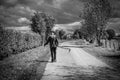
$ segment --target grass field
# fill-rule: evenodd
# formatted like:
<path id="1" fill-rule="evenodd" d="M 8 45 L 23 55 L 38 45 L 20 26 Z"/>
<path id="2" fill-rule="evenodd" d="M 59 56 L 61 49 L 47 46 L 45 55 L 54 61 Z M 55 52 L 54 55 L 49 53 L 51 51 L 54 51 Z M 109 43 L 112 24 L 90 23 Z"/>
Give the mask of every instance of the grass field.
<path id="1" fill-rule="evenodd" d="M 115 70 L 120 71 L 120 51 L 113 51 L 106 48 L 98 47 L 86 47 L 88 48 L 83 48 L 85 51 L 96 57 L 106 63 L 114 68 Z"/>

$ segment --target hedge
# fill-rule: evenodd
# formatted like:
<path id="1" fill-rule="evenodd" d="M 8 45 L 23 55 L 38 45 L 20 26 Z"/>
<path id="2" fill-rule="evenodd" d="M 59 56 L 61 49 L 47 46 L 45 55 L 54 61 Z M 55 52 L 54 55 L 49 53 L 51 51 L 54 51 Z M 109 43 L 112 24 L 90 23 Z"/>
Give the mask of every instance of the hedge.
<path id="1" fill-rule="evenodd" d="M 31 49 L 36 47 L 41 46 L 41 36 L 39 34 L 33 33 L 28 32 L 30 33 L 24 33 L 19 31 L 11 30 L 3 30 L 1 31 L 0 32 L 0 60 L 13 54 L 17 54 L 24 51 Z"/>

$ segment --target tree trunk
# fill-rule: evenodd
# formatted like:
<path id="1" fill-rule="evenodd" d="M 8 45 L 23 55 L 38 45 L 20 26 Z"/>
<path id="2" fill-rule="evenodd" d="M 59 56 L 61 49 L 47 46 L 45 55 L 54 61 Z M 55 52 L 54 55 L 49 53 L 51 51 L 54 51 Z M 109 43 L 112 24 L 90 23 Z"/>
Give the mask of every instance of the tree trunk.
<path id="1" fill-rule="evenodd" d="M 111 40 L 109 40 L 109 46 L 111 49 Z"/>
<path id="2" fill-rule="evenodd" d="M 101 43 L 100 35 L 99 37 L 97 34 L 96 38 L 95 42 L 96 40 L 96 45 L 99 46 L 103 45 Z"/>
<path id="3" fill-rule="evenodd" d="M 105 39 L 105 48 L 107 48 L 107 39 Z"/>
<path id="4" fill-rule="evenodd" d="M 42 41 L 41 42 L 42 46 L 44 46 L 45 40 L 45 33 L 44 31 L 41 35 Z"/>
<path id="5" fill-rule="evenodd" d="M 51 29 L 48 27 L 45 33 L 45 40 L 47 40 L 51 32 Z"/>
<path id="6" fill-rule="evenodd" d="M 102 33 L 101 35 L 102 31 L 103 30 L 97 30 L 96 37 L 96 45 L 98 46 L 102 46 L 101 39 Z"/>

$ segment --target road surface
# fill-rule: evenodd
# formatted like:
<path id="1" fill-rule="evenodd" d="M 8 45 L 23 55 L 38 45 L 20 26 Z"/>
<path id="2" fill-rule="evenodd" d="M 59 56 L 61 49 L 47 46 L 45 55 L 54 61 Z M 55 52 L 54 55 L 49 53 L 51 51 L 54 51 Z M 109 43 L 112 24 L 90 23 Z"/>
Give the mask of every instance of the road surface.
<path id="1" fill-rule="evenodd" d="M 113 69 L 113 68 L 104 62 L 103 62 L 95 57 L 86 52 L 81 48 L 77 48 L 77 45 L 70 44 L 70 42 L 65 42 L 60 45 L 61 46 L 68 46 L 65 48 L 69 48 L 69 49 L 62 48 L 58 48 L 57 51 L 57 62 L 53 63 L 51 63 L 49 62 L 46 66 L 45 71 L 41 80 L 120 80 L 120 78 L 118 74 L 111 70 Z M 70 52 L 69 51 L 70 48 Z"/>

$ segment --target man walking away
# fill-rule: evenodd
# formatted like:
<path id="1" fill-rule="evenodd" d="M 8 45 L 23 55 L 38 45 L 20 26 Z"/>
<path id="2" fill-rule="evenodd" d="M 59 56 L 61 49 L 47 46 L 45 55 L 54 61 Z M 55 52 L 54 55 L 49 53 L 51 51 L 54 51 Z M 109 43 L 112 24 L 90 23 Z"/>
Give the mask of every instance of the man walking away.
<path id="1" fill-rule="evenodd" d="M 51 54 L 51 62 L 56 62 L 56 50 L 59 43 L 58 42 L 57 38 L 55 34 L 55 32 L 51 32 L 51 34 L 49 38 L 48 38 L 46 43 L 43 45 L 46 46 L 49 42 Z"/>

